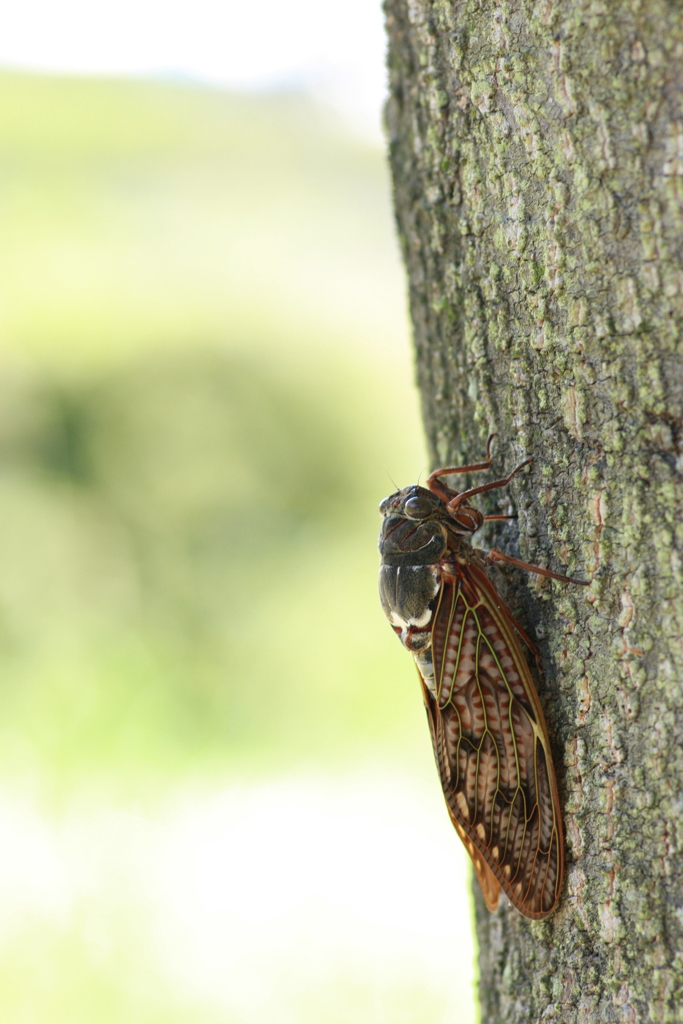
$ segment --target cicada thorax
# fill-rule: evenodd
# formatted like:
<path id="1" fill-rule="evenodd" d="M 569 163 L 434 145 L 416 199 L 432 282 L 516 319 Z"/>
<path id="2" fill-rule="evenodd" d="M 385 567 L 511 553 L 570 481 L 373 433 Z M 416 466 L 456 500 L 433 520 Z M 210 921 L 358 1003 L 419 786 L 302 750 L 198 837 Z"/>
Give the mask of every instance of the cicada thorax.
<path id="1" fill-rule="evenodd" d="M 441 482 L 438 470 L 429 479 L 431 490 L 415 486 L 398 491 L 382 502 L 380 593 L 383 610 L 405 647 L 413 653 L 420 675 L 437 764 L 451 820 L 470 854 L 489 909 L 497 907 L 500 886 L 521 913 L 532 918 L 546 917 L 557 904 L 563 873 L 563 840 L 558 793 L 543 713 L 519 638 L 530 644 L 486 574 L 487 556 L 469 545 L 468 538 L 483 524 L 484 516 Z M 489 462 L 471 468 L 488 468 Z"/>

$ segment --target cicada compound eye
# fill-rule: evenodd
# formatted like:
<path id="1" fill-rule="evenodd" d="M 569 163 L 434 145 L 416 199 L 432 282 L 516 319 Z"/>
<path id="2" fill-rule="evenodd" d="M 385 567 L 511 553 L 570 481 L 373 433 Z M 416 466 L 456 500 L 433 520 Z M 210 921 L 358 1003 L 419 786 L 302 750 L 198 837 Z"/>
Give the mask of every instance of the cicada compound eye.
<path id="1" fill-rule="evenodd" d="M 429 516 L 433 508 L 432 502 L 428 498 L 418 495 L 414 495 L 406 500 L 404 507 L 405 514 L 410 518 L 420 519 Z"/>

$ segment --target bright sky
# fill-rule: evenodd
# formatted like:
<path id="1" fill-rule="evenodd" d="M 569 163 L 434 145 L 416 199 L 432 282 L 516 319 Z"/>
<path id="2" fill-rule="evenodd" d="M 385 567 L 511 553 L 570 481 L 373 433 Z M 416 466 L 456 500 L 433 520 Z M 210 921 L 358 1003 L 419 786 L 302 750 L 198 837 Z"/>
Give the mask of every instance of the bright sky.
<path id="1" fill-rule="evenodd" d="M 381 0 L 347 0 L 335 4 L 312 0 L 259 0 L 258 4 L 242 0 L 180 0 L 119 0 L 111 4 L 80 0 L 22 0 L 4 10 L 0 35 L 0 66 L 79 74 L 179 76 L 234 88 L 265 88 L 283 85 L 300 85 L 313 88 L 364 125 L 379 130 L 380 110 L 385 90 L 384 47 Z"/>

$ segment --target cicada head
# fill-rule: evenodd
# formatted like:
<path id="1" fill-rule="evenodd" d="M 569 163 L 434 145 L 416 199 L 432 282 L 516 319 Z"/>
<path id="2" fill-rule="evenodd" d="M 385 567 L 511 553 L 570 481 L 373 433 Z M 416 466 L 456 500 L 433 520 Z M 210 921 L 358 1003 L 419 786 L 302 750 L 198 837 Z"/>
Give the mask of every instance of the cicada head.
<path id="1" fill-rule="evenodd" d="M 443 514 L 443 501 L 432 492 L 417 485 L 413 485 L 396 492 L 384 499 L 379 506 L 380 513 L 384 516 L 392 514 L 402 515 L 412 520 L 425 520 Z"/>
<path id="2" fill-rule="evenodd" d="M 424 488 L 415 485 L 394 493 L 381 502 L 379 510 L 383 518 L 379 541 L 379 548 L 383 564 L 419 566 L 436 564 L 447 550 L 447 533 L 443 523 L 444 505 L 440 499 Z"/>

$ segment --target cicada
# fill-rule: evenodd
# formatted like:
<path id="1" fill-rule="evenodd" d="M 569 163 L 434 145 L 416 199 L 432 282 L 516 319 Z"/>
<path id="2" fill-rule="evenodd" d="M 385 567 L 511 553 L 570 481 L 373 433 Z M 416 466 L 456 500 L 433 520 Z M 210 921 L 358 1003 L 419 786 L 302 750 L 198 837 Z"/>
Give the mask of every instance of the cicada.
<path id="1" fill-rule="evenodd" d="M 539 661 L 537 649 L 516 621 L 484 570 L 493 563 L 506 563 L 567 584 L 583 582 L 515 559 L 494 549 L 487 552 L 470 546 L 469 538 L 487 521 L 511 518 L 504 515 L 485 515 L 469 502 L 476 495 L 506 486 L 532 459 L 525 460 L 506 477 L 458 493 L 443 482 L 443 477 L 492 469 L 490 435 L 484 462 L 467 466 L 440 468 L 431 473 L 424 486 L 409 486 L 389 496 L 379 505 L 383 519 L 379 542 L 381 558 L 379 585 L 382 608 L 403 645 L 412 652 L 419 672 L 438 770 L 451 821 L 470 855 L 489 911 L 497 909 L 501 889 L 522 915 L 536 920 L 546 917 L 557 905 L 563 879 L 564 843 L 559 796 L 545 720 L 520 640 Z"/>

